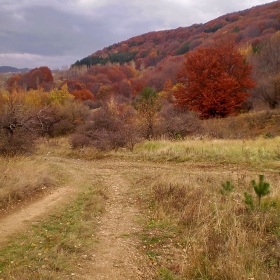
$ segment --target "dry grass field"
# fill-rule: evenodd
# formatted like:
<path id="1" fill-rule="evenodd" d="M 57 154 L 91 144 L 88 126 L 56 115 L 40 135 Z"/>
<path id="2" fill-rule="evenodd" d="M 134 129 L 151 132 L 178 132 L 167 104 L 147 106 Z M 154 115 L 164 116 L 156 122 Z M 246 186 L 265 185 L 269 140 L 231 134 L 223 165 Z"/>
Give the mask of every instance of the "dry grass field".
<path id="1" fill-rule="evenodd" d="M 280 192 L 279 187 L 280 173 L 280 137 L 268 138 L 261 137 L 253 140 L 221 140 L 205 139 L 174 141 L 152 141 L 136 144 L 134 151 L 98 152 L 89 148 L 79 151 L 71 150 L 66 137 L 41 143 L 37 152 L 29 156 L 0 159 L 0 197 L 2 212 L 0 226 L 11 217 L 16 220 L 16 213 L 24 211 L 36 201 L 44 211 L 26 222 L 18 221 L 19 228 L 13 227 L 1 244 L 0 253 L 0 279 L 98 279 L 130 279 L 233 279 L 278 280 L 280 273 Z M 251 180 L 257 181 L 262 173 L 270 186 L 270 194 L 262 197 L 260 207 Z M 59 190 L 63 198 L 48 209 L 42 199 Z M 245 203 L 244 192 L 252 196 L 252 203 Z"/>

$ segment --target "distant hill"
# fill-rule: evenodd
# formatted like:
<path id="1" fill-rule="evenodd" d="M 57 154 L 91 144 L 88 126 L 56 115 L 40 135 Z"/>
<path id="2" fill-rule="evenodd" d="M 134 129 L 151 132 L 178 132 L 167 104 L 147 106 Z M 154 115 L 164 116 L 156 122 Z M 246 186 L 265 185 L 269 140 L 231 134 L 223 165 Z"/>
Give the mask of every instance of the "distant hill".
<path id="1" fill-rule="evenodd" d="M 8 66 L 0 66 L 0 73 L 12 73 L 27 72 L 31 70 L 27 68 L 25 68 L 19 69 L 14 67 Z"/>
<path id="2" fill-rule="evenodd" d="M 118 63 L 122 64 L 133 61 L 135 69 L 142 69 L 150 66 L 155 67 L 160 62 L 171 56 L 180 56 L 199 46 L 207 46 L 211 45 L 216 41 L 223 38 L 235 40 L 239 47 L 249 44 L 256 47 L 265 39 L 280 30 L 280 0 L 274 2 L 258 6 L 242 11 L 227 14 L 210 21 L 204 24 L 194 24 L 188 27 L 180 27 L 176 29 L 153 32 L 137 36 L 127 40 L 112 45 L 96 52 L 76 62 L 74 65 L 86 65 L 89 67 L 93 65 L 111 63 Z"/>

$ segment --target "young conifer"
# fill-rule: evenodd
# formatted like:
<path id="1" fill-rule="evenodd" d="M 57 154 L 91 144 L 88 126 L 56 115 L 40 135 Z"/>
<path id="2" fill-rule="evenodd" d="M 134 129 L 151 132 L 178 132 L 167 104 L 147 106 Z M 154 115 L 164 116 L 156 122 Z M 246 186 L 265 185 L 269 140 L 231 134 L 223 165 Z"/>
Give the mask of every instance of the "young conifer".
<path id="1" fill-rule="evenodd" d="M 264 175 L 259 175 L 259 183 L 255 183 L 257 182 L 254 180 L 252 180 L 252 183 L 254 190 L 258 197 L 258 203 L 260 207 L 261 198 L 264 196 L 268 195 L 270 192 L 269 187 L 270 189 L 270 185 L 269 183 L 264 181 Z"/>

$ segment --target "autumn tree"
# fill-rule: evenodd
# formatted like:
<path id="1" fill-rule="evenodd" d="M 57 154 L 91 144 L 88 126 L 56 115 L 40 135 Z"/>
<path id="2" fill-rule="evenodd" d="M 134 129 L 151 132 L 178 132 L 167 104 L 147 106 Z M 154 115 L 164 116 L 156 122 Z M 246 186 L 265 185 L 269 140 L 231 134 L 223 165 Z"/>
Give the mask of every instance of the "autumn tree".
<path id="1" fill-rule="evenodd" d="M 261 46 L 259 54 L 255 54 L 253 59 L 255 60 L 256 68 L 255 66 L 254 76 L 258 82 L 258 86 L 254 89 L 254 97 L 260 100 L 270 107 L 268 108 L 274 109 L 280 105 L 280 30 L 272 36 Z"/>
<path id="2" fill-rule="evenodd" d="M 27 90 L 32 89 L 37 89 L 40 87 L 48 89 L 48 90 L 52 87 L 52 83 L 54 82 L 53 76 L 51 71 L 48 67 L 44 66 L 42 67 L 36 68 L 27 73 L 28 74 L 23 75 L 21 80 L 22 84 L 26 83 L 27 87 Z"/>
<path id="3" fill-rule="evenodd" d="M 85 89 L 80 89 L 82 90 L 75 90 L 70 93 L 75 97 L 76 100 L 84 101 L 89 100 L 94 100 L 94 96 L 89 90 Z"/>
<path id="4" fill-rule="evenodd" d="M 163 97 L 167 100 L 172 103 L 174 98 L 173 95 L 173 86 L 172 81 L 169 77 L 164 84 L 162 92 L 160 93 L 162 97 Z"/>
<path id="5" fill-rule="evenodd" d="M 237 113 L 237 110 L 249 95 L 248 90 L 254 87 L 254 82 L 251 77 L 251 66 L 246 63 L 242 55 L 236 50 L 233 42 L 219 42 L 214 46 L 197 49 L 186 54 L 186 60 L 182 68 L 178 73 L 178 81 L 180 85 L 175 93 L 176 103 L 178 107 L 195 111 L 199 113 L 202 118 L 223 117 Z"/>
<path id="6" fill-rule="evenodd" d="M 64 105 L 65 103 L 74 99 L 74 96 L 69 93 L 67 84 L 64 84 L 61 89 L 55 88 L 54 89 L 50 91 L 49 96 L 50 96 L 50 100 L 54 103 Z"/>
<path id="7" fill-rule="evenodd" d="M 22 88 L 20 87 L 19 83 L 21 76 L 19 75 L 13 75 L 13 76 L 9 78 L 6 82 L 6 89 L 10 92 L 14 91 L 12 90 L 18 91 Z"/>
<path id="8" fill-rule="evenodd" d="M 145 138 L 150 139 L 154 137 L 155 135 L 155 126 L 158 118 L 159 112 L 162 106 L 159 96 L 157 91 L 152 88 L 148 87 L 145 87 L 142 91 L 140 97 L 140 98 L 136 103 L 135 107 L 138 112 L 141 122 L 143 126 L 144 134 Z"/>
<path id="9" fill-rule="evenodd" d="M 29 152 L 35 148 L 35 141 L 38 137 L 43 135 L 48 132 L 49 127 L 55 122 L 54 113 L 50 108 L 39 108 L 37 104 L 27 103 L 25 98 L 25 94 L 21 92 L 16 92 L 12 93 L 0 93 L 0 154 L 5 155 L 14 155 L 18 153 L 24 153 Z"/>
<path id="10" fill-rule="evenodd" d="M 40 88 L 43 88 L 47 90 L 50 90 L 53 86 L 54 81 L 53 76 L 51 70 L 47 67 L 45 66 L 33 69 L 27 73 L 26 74 L 22 74 L 9 78 L 6 83 L 7 88 L 11 93 L 14 89 L 18 90 L 20 88 L 27 90 L 33 89 L 36 90 Z"/>

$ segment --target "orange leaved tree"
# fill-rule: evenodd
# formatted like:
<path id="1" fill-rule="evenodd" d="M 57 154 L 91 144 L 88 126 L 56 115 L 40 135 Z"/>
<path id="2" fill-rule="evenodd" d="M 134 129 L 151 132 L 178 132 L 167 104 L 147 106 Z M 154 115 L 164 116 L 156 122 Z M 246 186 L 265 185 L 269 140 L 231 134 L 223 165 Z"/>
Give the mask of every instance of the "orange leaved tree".
<path id="1" fill-rule="evenodd" d="M 240 106 L 246 99 L 250 95 L 247 90 L 254 87 L 254 82 L 251 77 L 251 67 L 245 61 L 242 55 L 235 48 L 233 42 L 219 42 L 214 46 L 196 49 L 186 54 L 186 60 L 182 68 L 178 73 L 177 79 L 180 85 L 174 94 L 176 99 L 176 105 L 181 108 L 195 111 L 199 113 L 202 118 L 223 117 L 230 115 L 235 114 Z"/>

